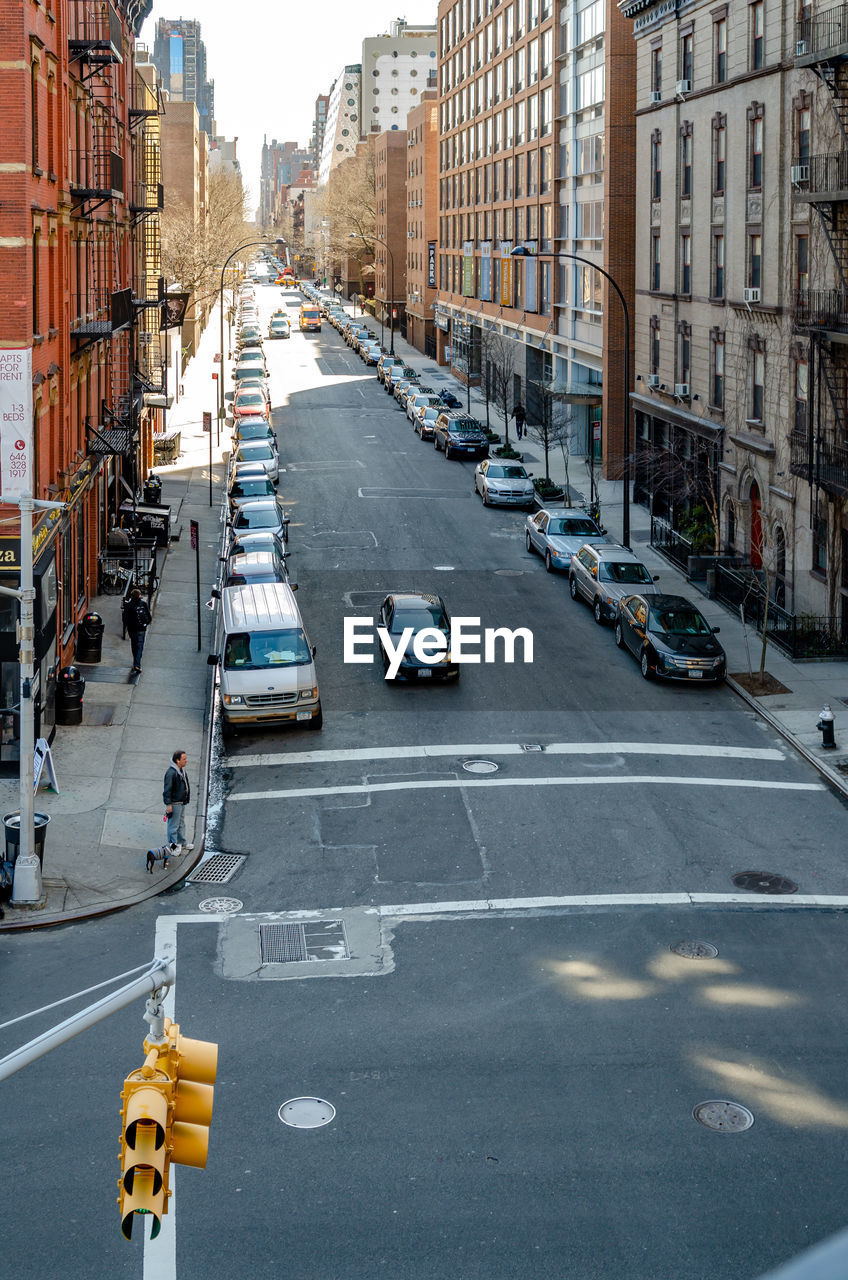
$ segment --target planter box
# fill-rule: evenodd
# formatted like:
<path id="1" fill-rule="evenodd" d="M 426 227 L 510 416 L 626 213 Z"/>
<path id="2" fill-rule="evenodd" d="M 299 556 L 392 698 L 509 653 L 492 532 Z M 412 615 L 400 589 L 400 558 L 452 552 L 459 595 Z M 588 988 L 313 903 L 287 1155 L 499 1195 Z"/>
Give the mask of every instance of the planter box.
<path id="1" fill-rule="evenodd" d="M 565 501 L 565 494 L 563 490 L 552 491 L 543 496 L 538 489 L 534 489 L 535 502 L 540 509 L 552 505 L 559 506 Z"/>

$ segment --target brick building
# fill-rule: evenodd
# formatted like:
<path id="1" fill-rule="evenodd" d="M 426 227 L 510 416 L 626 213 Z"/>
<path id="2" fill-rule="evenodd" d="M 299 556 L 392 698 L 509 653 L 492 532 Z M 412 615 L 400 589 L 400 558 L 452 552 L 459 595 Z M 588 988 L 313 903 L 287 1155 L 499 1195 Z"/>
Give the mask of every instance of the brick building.
<path id="1" fill-rule="evenodd" d="M 0 110 L 4 124 L 0 149 L 0 285 L 4 302 L 0 317 L 0 351 L 31 352 L 33 377 L 34 496 L 66 500 L 69 511 L 37 519 L 34 537 L 36 587 L 37 733 L 48 736 L 52 728 L 55 671 L 73 656 L 77 625 L 97 590 L 98 553 L 121 499 L 138 474 L 142 391 L 134 376 L 131 335 L 137 314 L 133 302 L 136 271 L 134 189 L 136 167 L 134 39 L 151 6 L 148 0 L 126 0 L 100 8 L 69 0 L 47 0 L 41 5 L 6 6 L 0 33 Z M 6 610 L 0 628 L 0 761 L 17 758 L 17 652 L 14 610 Z M 13 524 L 4 524 L 1 550 L 5 584 L 16 585 L 20 550 Z M 2 521 L 14 521 L 15 507 L 0 513 Z"/>
<path id="2" fill-rule="evenodd" d="M 373 137 L 375 161 L 375 237 L 374 260 L 374 295 L 375 315 L 386 327 L 402 333 L 406 331 L 405 310 L 407 250 L 407 213 L 406 204 L 407 132 L 387 131 Z"/>
<path id="3" fill-rule="evenodd" d="M 420 103 L 407 114 L 407 249 L 406 298 L 406 335 L 408 340 L 420 350 L 435 357 L 435 344 L 433 310 L 436 294 L 436 276 L 438 221 L 438 98 L 435 92 L 423 94 Z"/>
<path id="4" fill-rule="evenodd" d="M 167 101 L 165 105 L 161 134 L 162 174 L 166 207 L 177 208 L 188 215 L 192 226 L 198 233 L 206 227 L 209 218 L 208 195 L 209 154 L 207 136 L 201 129 L 197 108 L 193 101 Z M 208 313 L 214 303 L 214 298 L 199 301 L 191 297 L 181 331 L 182 349 L 180 372 L 196 349 Z"/>

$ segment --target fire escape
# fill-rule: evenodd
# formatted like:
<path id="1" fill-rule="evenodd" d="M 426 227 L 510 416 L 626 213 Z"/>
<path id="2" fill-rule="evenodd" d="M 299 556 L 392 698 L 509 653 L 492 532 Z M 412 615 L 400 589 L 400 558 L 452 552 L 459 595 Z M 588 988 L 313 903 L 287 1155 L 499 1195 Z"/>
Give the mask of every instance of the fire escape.
<path id="1" fill-rule="evenodd" d="M 806 414 L 797 413 L 790 439 L 792 473 L 807 480 L 812 489 L 837 498 L 848 498 L 848 3 L 803 18 L 796 25 L 795 65 L 817 74 L 825 91 L 837 124 L 840 149 L 834 153 L 795 157 L 790 175 L 796 199 L 809 203 L 815 211 L 835 265 L 835 288 L 806 288 L 797 290 L 795 301 L 795 326 L 809 337 L 808 394 Z"/>
<path id="2" fill-rule="evenodd" d="M 161 236 L 160 219 L 164 204 L 161 168 L 161 143 L 158 118 L 164 113 L 159 91 L 139 78 L 133 86 L 129 119 L 134 136 L 136 178 L 130 202 L 130 213 L 136 241 L 136 266 L 133 308 L 137 323 L 135 367 L 136 414 L 141 410 L 145 395 L 165 395 L 166 362 L 164 356 L 164 336 L 160 331 L 161 304 L 164 294 L 164 283 L 161 271 Z"/>
<path id="3" fill-rule="evenodd" d="M 112 453 L 133 454 L 131 349 L 133 313 L 131 288 L 125 286 L 119 248 L 119 204 L 125 198 L 125 173 L 119 138 L 119 105 L 116 66 L 122 62 L 123 26 L 118 10 L 107 0 L 71 0 L 68 7 L 69 62 L 89 94 L 85 114 L 77 113 L 72 129 L 70 188 L 77 254 L 76 288 L 72 294 L 71 321 L 72 354 L 78 355 L 98 342 L 105 342 L 107 377 L 98 427 L 87 420 L 87 452 L 99 456 Z"/>

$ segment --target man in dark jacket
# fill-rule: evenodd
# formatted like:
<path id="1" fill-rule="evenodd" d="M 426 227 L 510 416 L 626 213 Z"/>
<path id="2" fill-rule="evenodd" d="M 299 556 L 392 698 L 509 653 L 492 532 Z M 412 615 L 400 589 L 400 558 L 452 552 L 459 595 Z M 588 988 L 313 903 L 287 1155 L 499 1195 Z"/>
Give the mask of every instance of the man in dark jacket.
<path id="1" fill-rule="evenodd" d="M 187 752 L 180 750 L 173 752 L 172 763 L 164 776 L 163 797 L 167 819 L 167 841 L 171 846 L 172 852 L 177 853 L 183 849 L 190 852 L 194 847 L 193 843 L 187 843 L 184 810 L 190 799 L 190 787 L 186 772 Z"/>
<path id="2" fill-rule="evenodd" d="M 133 663 L 132 672 L 141 673 L 141 659 L 147 626 L 151 623 L 152 619 L 149 607 L 141 592 L 138 588 L 133 588 L 127 601 L 124 606 L 124 621 L 131 644 L 132 649 Z"/>

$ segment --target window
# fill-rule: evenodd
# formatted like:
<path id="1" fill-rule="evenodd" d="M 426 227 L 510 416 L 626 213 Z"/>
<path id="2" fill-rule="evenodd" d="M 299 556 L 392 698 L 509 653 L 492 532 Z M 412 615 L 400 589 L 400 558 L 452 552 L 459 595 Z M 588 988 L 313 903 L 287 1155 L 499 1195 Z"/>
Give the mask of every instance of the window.
<path id="1" fill-rule="evenodd" d="M 540 127 L 539 130 L 540 136 L 547 136 L 551 133 L 552 125 L 552 114 L 553 90 L 550 86 L 541 91 L 539 98 Z"/>
<path id="2" fill-rule="evenodd" d="M 691 235 L 685 232 L 680 239 L 680 292 L 686 295 L 691 294 Z"/>
<path id="3" fill-rule="evenodd" d="M 542 261 L 540 271 L 540 301 L 539 310 L 541 315 L 551 315 L 551 290 L 552 268 L 550 261 Z M 543 221 L 545 212 L 550 213 L 550 206 L 543 206 Z"/>
<path id="4" fill-rule="evenodd" d="M 753 350 L 751 363 L 752 371 L 751 409 L 751 419 L 757 422 L 763 422 L 764 401 L 765 369 L 765 353 L 761 350 Z"/>
<path id="5" fill-rule="evenodd" d="M 761 189 L 763 173 L 763 140 L 764 122 L 761 114 L 751 119 L 750 130 L 750 160 L 749 183 L 750 189 Z"/>
<path id="6" fill-rule="evenodd" d="M 801 234 L 795 237 L 795 286 L 799 293 L 806 293 L 809 286 L 809 235 Z"/>
<path id="7" fill-rule="evenodd" d="M 657 130 L 652 134 L 651 151 L 651 195 L 653 200 L 659 200 L 661 196 L 662 178 L 662 145 L 661 132 Z"/>
<path id="8" fill-rule="evenodd" d="M 795 365 L 794 396 L 794 428 L 796 432 L 806 433 L 807 427 L 808 399 L 808 365 L 806 360 L 798 359 Z"/>
<path id="9" fill-rule="evenodd" d="M 764 7 L 763 0 L 758 0 L 750 6 L 751 38 L 751 70 L 762 69 L 764 62 Z"/>
<path id="10" fill-rule="evenodd" d="M 714 331 L 712 345 L 711 403 L 714 408 L 723 409 L 724 405 L 724 333 L 720 331 Z"/>
<path id="11" fill-rule="evenodd" d="M 540 195 L 548 194 L 551 190 L 552 184 L 552 146 L 541 147 Z"/>
<path id="12" fill-rule="evenodd" d="M 658 230 L 652 230 L 651 237 L 650 282 L 650 289 L 653 291 L 659 291 L 661 283 L 661 253 L 660 234 Z"/>
<path id="13" fill-rule="evenodd" d="M 827 572 L 827 517 L 816 514 L 813 520 L 813 558 L 812 571 L 826 576 Z"/>
<path id="14" fill-rule="evenodd" d="M 660 354 L 660 329 L 658 317 L 652 316 L 650 322 L 650 339 L 649 348 L 650 370 L 651 374 L 659 376 Z"/>
<path id="15" fill-rule="evenodd" d="M 39 126 L 38 91 L 39 61 L 36 59 L 32 61 L 31 68 L 30 94 L 31 98 L 31 127 L 32 131 L 31 144 L 31 161 L 33 169 L 37 169 L 39 165 Z"/>
<path id="16" fill-rule="evenodd" d="M 680 191 L 682 197 L 690 197 L 692 193 L 692 122 L 685 122 L 681 128 L 681 186 Z"/>
<path id="17" fill-rule="evenodd" d="M 651 89 L 653 93 L 660 94 L 662 90 L 662 48 L 661 45 L 651 50 Z"/>
<path id="18" fill-rule="evenodd" d="M 725 190 L 726 170 L 726 115 L 717 115 L 713 121 L 714 145 L 713 190 L 713 195 L 723 195 Z"/>
<path id="19" fill-rule="evenodd" d="M 678 360 L 679 382 L 688 386 L 690 382 L 691 366 L 691 332 L 688 323 L 680 326 L 678 337 Z"/>
<path id="20" fill-rule="evenodd" d="M 725 83 L 727 76 L 727 18 L 721 17 L 714 24 L 714 80 L 716 84 Z"/>
<path id="21" fill-rule="evenodd" d="M 39 256 L 40 234 L 37 229 L 32 235 L 32 292 L 31 296 L 32 310 L 32 329 L 33 335 L 38 335 L 42 332 L 40 328 L 39 303 Z"/>
<path id="22" fill-rule="evenodd" d="M 694 34 L 690 32 L 682 37 L 681 42 L 680 56 L 681 64 L 681 79 L 691 83 L 693 79 Z"/>
<path id="23" fill-rule="evenodd" d="M 551 75 L 553 67 L 553 29 L 549 28 L 541 37 L 541 55 L 540 78 L 543 79 Z"/>
<path id="24" fill-rule="evenodd" d="M 539 153 L 536 151 L 528 151 L 527 156 L 527 195 L 530 197 L 537 195 L 538 191 L 538 165 Z"/>
<path id="25" fill-rule="evenodd" d="M 723 299 L 725 286 L 725 240 L 723 232 L 713 235 L 713 252 L 712 297 L 716 299 Z"/>
<path id="26" fill-rule="evenodd" d="M 748 276 L 750 288 L 761 288 L 762 248 L 762 237 L 760 233 L 749 234 Z"/>
<path id="27" fill-rule="evenodd" d="M 525 193 L 524 187 L 525 161 L 524 155 L 520 155 L 515 158 L 515 178 L 514 193 L 517 198 L 523 197 Z"/>
<path id="28" fill-rule="evenodd" d="M 801 164 L 808 163 L 810 156 L 810 131 L 811 115 L 810 106 L 805 103 L 795 111 L 796 148 L 797 162 Z"/>

